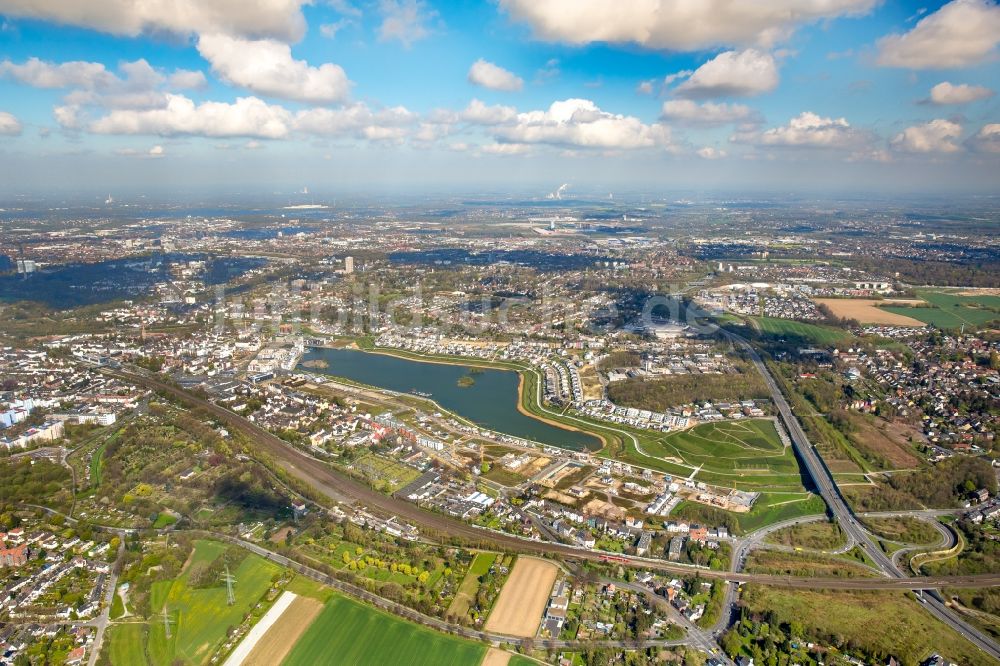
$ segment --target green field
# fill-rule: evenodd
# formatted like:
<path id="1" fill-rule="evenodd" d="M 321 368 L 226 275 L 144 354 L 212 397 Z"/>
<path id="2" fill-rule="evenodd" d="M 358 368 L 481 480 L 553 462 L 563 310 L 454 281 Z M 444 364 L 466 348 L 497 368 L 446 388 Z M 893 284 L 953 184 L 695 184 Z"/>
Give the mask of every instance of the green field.
<path id="1" fill-rule="evenodd" d="M 833 636 L 850 637 L 853 643 L 871 652 L 894 656 L 905 664 L 918 664 L 935 652 L 963 665 L 992 664 L 990 658 L 959 634 L 934 618 L 906 593 L 890 591 L 833 591 L 780 589 L 751 584 L 743 587 L 742 601 L 755 613 L 772 612 L 774 620 L 782 625 L 795 622 L 803 627 L 808 636 Z"/>
<path id="2" fill-rule="evenodd" d="M 403 487 L 420 476 L 420 472 L 413 468 L 395 461 L 372 454 L 361 457 L 353 463 L 353 468 L 374 481 L 384 483 L 393 492 Z"/>
<path id="3" fill-rule="evenodd" d="M 143 623 L 128 623 L 126 624 L 116 624 L 109 627 L 108 632 L 108 653 L 110 657 L 110 663 L 116 665 L 145 666 L 149 663 L 145 654 L 144 647 L 146 643 L 147 625 Z"/>
<path id="4" fill-rule="evenodd" d="M 98 447 L 93 453 L 90 462 L 90 486 L 95 488 L 101 484 L 103 476 L 103 456 L 107 443 L 107 441 Z"/>
<path id="5" fill-rule="evenodd" d="M 674 459 L 690 467 L 701 466 L 709 471 L 730 472 L 796 473 L 797 464 L 779 437 L 772 421 L 765 419 L 747 420 L 703 423 L 686 430 L 669 433 L 643 446 L 643 450 L 648 454 L 667 459 Z"/>
<path id="6" fill-rule="evenodd" d="M 151 620 L 146 650 L 149 661 L 154 665 L 193 664 L 205 662 L 224 639 L 229 628 L 238 626 L 245 615 L 260 601 L 271 585 L 272 578 L 280 571 L 280 567 L 249 553 L 232 574 L 236 580 L 234 587 L 236 602 L 233 606 L 227 605 L 227 593 L 223 583 L 211 588 L 193 589 L 187 585 L 187 576 L 192 564 L 199 562 L 210 563 L 220 556 L 227 548 L 223 543 L 209 541 L 197 541 L 188 565 L 177 579 L 153 583 L 151 594 L 151 607 L 156 615 L 165 609 L 171 619 L 171 638 L 167 639 L 162 621 L 155 617 Z"/>
<path id="7" fill-rule="evenodd" d="M 922 290 L 917 292 L 918 296 L 933 307 L 890 306 L 883 309 L 891 312 L 910 317 L 939 328 L 959 328 L 963 326 L 974 329 L 983 326 L 992 321 L 1000 319 L 1000 296 L 983 295 L 963 296 L 951 293 Z"/>
<path id="8" fill-rule="evenodd" d="M 805 343 L 820 344 L 827 345 L 840 343 L 853 338 L 852 334 L 847 331 L 829 326 L 816 325 L 793 320 L 769 317 L 752 317 L 750 318 L 761 332 L 769 335 L 790 338 L 799 338 Z"/>
<path id="9" fill-rule="evenodd" d="M 313 666 L 317 664 L 349 664 L 353 666 L 381 666 L 385 664 L 406 664 L 410 666 L 439 666 L 445 664 L 477 665 L 483 658 L 487 649 L 485 645 L 443 634 L 387 614 L 346 597 L 334 595 L 282 663 L 287 666 Z"/>
<path id="10" fill-rule="evenodd" d="M 449 609 L 449 613 L 454 613 L 456 617 L 464 617 L 468 612 L 471 604 L 479 588 L 479 578 L 488 572 L 498 556 L 496 553 L 482 552 L 476 554 L 465 577 L 462 582 Z"/>

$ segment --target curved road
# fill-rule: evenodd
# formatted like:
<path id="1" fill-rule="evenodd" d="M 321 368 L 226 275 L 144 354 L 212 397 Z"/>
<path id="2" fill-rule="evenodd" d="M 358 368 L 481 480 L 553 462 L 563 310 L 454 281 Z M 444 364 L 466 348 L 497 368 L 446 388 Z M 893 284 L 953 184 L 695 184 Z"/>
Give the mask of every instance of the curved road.
<path id="1" fill-rule="evenodd" d="M 271 456 L 277 465 L 330 498 L 348 503 L 357 502 L 441 533 L 488 543 L 501 550 L 541 554 L 556 554 L 569 558 L 605 562 L 610 555 L 615 561 L 629 566 L 681 575 L 697 575 L 703 578 L 760 583 L 784 587 L 844 589 L 928 589 L 944 587 L 1000 587 L 1000 573 L 957 576 L 940 576 L 915 578 L 858 580 L 815 577 L 802 577 L 746 574 L 712 570 L 639 557 L 613 555 L 565 545 L 539 541 L 487 530 L 424 509 L 410 502 L 382 494 L 363 484 L 338 472 L 327 464 L 296 449 L 269 432 L 238 415 L 209 401 L 193 395 L 181 388 L 147 376 L 104 368 L 105 372 L 126 381 L 158 391 L 165 392 L 192 406 L 206 410 L 221 421 L 250 437 L 259 450 Z"/>

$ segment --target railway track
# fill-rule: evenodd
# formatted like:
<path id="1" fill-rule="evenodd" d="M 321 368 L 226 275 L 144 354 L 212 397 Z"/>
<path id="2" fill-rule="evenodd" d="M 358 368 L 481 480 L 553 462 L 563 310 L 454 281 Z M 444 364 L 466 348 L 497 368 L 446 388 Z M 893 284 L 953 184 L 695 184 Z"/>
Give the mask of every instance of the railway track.
<path id="1" fill-rule="evenodd" d="M 638 557 L 611 555 L 561 544 L 538 541 L 478 528 L 467 523 L 428 511 L 410 502 L 383 494 L 337 471 L 327 464 L 294 448 L 268 431 L 229 410 L 197 396 L 177 386 L 149 376 L 117 369 L 101 368 L 104 373 L 146 388 L 165 393 L 190 406 L 205 410 L 228 426 L 246 435 L 260 451 L 270 456 L 277 465 L 330 499 L 346 503 L 355 503 L 393 515 L 424 528 L 490 545 L 498 550 L 542 555 L 552 554 L 571 559 L 618 563 L 626 566 L 681 575 L 697 575 L 706 579 L 725 580 L 737 583 L 756 583 L 789 588 L 915 590 L 949 587 L 956 588 L 979 588 L 1000 586 L 1000 574 L 859 579 L 844 578 L 784 576 L 717 571 Z"/>

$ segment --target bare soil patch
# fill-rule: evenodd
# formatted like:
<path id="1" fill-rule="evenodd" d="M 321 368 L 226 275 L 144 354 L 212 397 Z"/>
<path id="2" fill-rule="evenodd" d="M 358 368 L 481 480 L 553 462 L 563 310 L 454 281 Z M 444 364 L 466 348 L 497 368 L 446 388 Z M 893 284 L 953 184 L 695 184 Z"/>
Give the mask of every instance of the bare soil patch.
<path id="1" fill-rule="evenodd" d="M 826 305 L 836 317 L 856 320 L 863 324 L 879 324 L 901 326 L 912 326 L 917 327 L 924 326 L 923 322 L 913 318 L 888 311 L 876 306 L 879 305 L 911 305 L 911 301 L 892 301 L 868 299 L 813 299 L 817 304 Z M 924 301 L 917 301 L 918 304 Z"/>
<path id="2" fill-rule="evenodd" d="M 511 654 L 508 652 L 490 647 L 480 666 L 506 666 L 510 660 Z"/>
<path id="3" fill-rule="evenodd" d="M 323 603 L 318 600 L 302 596 L 298 596 L 272 625 L 247 656 L 241 666 L 271 666 L 281 663 L 301 636 L 323 608 Z"/>
<path id="4" fill-rule="evenodd" d="M 539 559 L 521 556 L 517 560 L 485 625 L 485 630 L 520 637 L 532 637 L 536 635 L 541 618 L 558 573 L 558 568 L 555 564 Z"/>

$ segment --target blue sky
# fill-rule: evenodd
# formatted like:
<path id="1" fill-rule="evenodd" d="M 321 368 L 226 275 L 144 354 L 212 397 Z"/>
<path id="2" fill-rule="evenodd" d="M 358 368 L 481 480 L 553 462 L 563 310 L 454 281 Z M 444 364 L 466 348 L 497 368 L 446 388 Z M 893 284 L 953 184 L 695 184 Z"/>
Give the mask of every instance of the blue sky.
<path id="1" fill-rule="evenodd" d="M 755 189 L 777 191 L 871 190 L 996 192 L 1000 162 L 1000 62 L 1000 6 L 991 0 L 956 0 L 931 3 L 867 0 L 800 0 L 688 2 L 681 0 L 500 0 L 480 3 L 427 0 L 258 0 L 176 0 L 167 12 L 133 0 L 0 0 L 0 188 L 10 192 L 35 189 L 104 189 L 267 188 L 277 192 L 306 186 L 315 191 L 481 189 L 544 192 L 565 181 L 582 190 Z"/>

